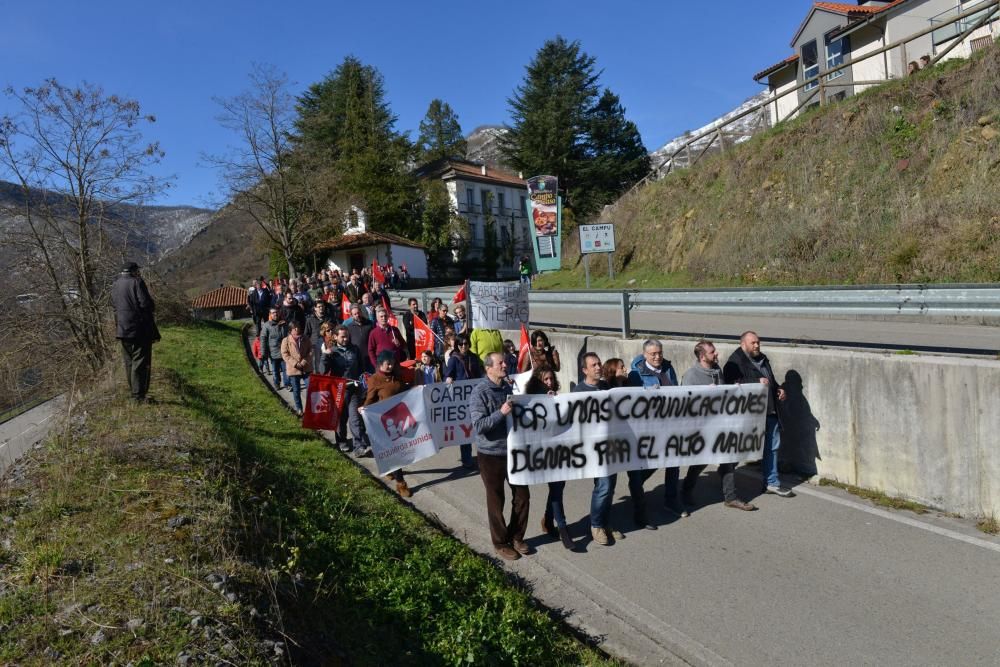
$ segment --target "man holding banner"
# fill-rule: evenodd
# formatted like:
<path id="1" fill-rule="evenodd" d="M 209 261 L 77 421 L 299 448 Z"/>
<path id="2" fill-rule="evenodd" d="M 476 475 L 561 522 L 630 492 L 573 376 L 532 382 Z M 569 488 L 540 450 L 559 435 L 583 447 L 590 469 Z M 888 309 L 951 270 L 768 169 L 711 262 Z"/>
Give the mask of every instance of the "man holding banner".
<path id="1" fill-rule="evenodd" d="M 529 487 L 510 483 L 512 498 L 512 511 L 510 521 L 506 522 L 504 518 L 505 493 L 504 484 L 507 479 L 507 457 L 508 417 L 512 410 L 511 396 L 512 390 L 506 381 L 507 369 L 501 353 L 494 353 L 487 356 L 485 366 L 486 377 L 473 390 L 468 401 L 473 429 L 473 441 L 477 448 L 480 473 L 486 491 L 487 511 L 492 542 L 498 555 L 507 560 L 515 560 L 532 552 L 531 547 L 524 542 L 529 513 Z"/>
<path id="2" fill-rule="evenodd" d="M 421 321 L 426 328 L 427 315 L 419 309 L 418 299 L 411 297 L 408 300 L 408 311 L 403 314 L 403 318 L 404 332 L 406 337 L 408 354 L 410 359 L 420 359 L 422 350 L 419 353 L 416 348 L 415 331 L 415 319 Z"/>

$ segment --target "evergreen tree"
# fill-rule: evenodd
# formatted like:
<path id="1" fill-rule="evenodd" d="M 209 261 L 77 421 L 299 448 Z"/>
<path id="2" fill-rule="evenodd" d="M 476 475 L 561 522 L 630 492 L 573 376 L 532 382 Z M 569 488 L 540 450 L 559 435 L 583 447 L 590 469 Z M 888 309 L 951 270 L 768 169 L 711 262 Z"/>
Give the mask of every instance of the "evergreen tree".
<path id="1" fill-rule="evenodd" d="M 445 158 L 454 157 L 464 157 L 467 149 L 467 143 L 463 135 L 457 116 L 448 104 L 439 99 L 433 99 L 430 104 L 424 119 L 419 124 L 419 134 L 416 144 L 421 156 L 421 162 L 426 163 Z"/>
<path id="2" fill-rule="evenodd" d="M 334 71 L 312 86 L 298 99 L 296 127 L 298 148 L 318 159 L 332 175 L 328 180 L 338 192 L 337 200 L 354 202 L 367 212 L 370 228 L 414 238 L 420 237 L 418 185 L 408 168 L 414 159 L 414 149 L 408 139 L 395 130 L 396 117 L 392 113 L 386 100 L 383 78 L 376 68 L 362 64 L 357 58 L 348 56 Z"/>
<path id="3" fill-rule="evenodd" d="M 582 211 L 596 211 L 602 206 L 611 202 L 647 174 L 650 169 L 650 159 L 636 125 L 625 117 L 625 111 L 618 96 L 606 88 L 601 97 L 589 114 L 587 147 L 589 159 L 583 171 L 583 182 L 587 185 L 581 200 L 577 202 L 577 208 Z"/>
<path id="4" fill-rule="evenodd" d="M 561 187 L 566 193 L 567 205 L 573 205 L 587 157 L 588 113 L 597 97 L 598 89 L 594 58 L 582 52 L 579 41 L 569 42 L 560 36 L 546 42 L 526 68 L 525 79 L 508 101 L 512 122 L 501 142 L 501 149 L 509 165 L 529 175 L 550 174 L 559 177 Z"/>
<path id="5" fill-rule="evenodd" d="M 645 175 L 648 170 L 648 159 L 636 126 L 626 119 L 619 98 L 606 88 L 601 96 L 594 58 L 583 52 L 579 43 L 556 37 L 543 45 L 526 69 L 525 79 L 508 101 L 512 121 L 501 144 L 507 162 L 527 175 L 551 174 L 558 177 L 566 205 L 581 218 L 591 215 Z"/>

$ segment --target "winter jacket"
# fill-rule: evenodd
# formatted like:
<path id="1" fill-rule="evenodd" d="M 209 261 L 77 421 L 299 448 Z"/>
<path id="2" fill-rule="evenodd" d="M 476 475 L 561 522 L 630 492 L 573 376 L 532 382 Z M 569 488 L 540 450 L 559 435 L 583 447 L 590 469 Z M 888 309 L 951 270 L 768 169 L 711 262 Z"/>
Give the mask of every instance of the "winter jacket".
<path id="1" fill-rule="evenodd" d="M 674 386 L 678 384 L 676 372 L 668 360 L 663 358 L 659 372 L 654 371 L 647 366 L 644 355 L 639 355 L 633 360 L 627 382 L 628 386 L 637 387 L 651 387 Z"/>
<path id="2" fill-rule="evenodd" d="M 759 359 L 763 368 L 763 372 L 756 366 L 742 348 L 737 348 L 732 354 L 723 369 L 723 376 L 726 384 L 735 384 L 739 383 L 746 384 L 759 383 L 761 378 L 769 378 L 768 406 L 768 414 L 777 414 L 776 406 L 778 405 L 778 385 L 768 358 L 764 354 L 760 355 Z"/>
<path id="3" fill-rule="evenodd" d="M 376 372 L 369 377 L 367 385 L 367 394 L 364 402 L 364 406 L 368 406 L 396 395 L 405 391 L 408 387 L 399 377 L 395 372 L 390 377 L 380 372 Z"/>
<path id="4" fill-rule="evenodd" d="M 717 366 L 710 369 L 703 368 L 700 364 L 697 364 L 686 371 L 682 379 L 682 384 L 686 386 L 709 385 L 718 385 L 723 384 L 723 379 L 722 370 Z"/>
<path id="5" fill-rule="evenodd" d="M 446 379 L 450 378 L 454 381 L 483 378 L 484 374 L 483 364 L 478 357 L 470 353 L 466 353 L 464 359 L 459 357 L 458 353 L 453 353 L 448 360 L 443 376 Z"/>
<path id="6" fill-rule="evenodd" d="M 154 319 L 155 304 L 143 280 L 139 276 L 126 273 L 122 273 L 116 280 L 112 287 L 111 300 L 115 311 L 116 325 L 116 338 L 146 342 L 159 339 Z"/>
<path id="7" fill-rule="evenodd" d="M 312 344 L 306 336 L 299 336 L 298 345 L 290 334 L 281 341 L 281 357 L 284 361 L 286 366 L 286 375 L 291 376 L 308 376 L 312 371 Z"/>
<path id="8" fill-rule="evenodd" d="M 321 352 L 319 372 L 325 374 L 355 380 L 359 379 L 361 374 L 361 354 L 356 346 L 349 342 L 344 346 L 335 346 L 331 349 L 327 349 L 325 345 L 321 346 Z"/>
<path id="9" fill-rule="evenodd" d="M 474 329 L 470 335 L 470 346 L 471 352 L 481 359 L 485 364 L 486 356 L 491 353 L 501 353 L 504 351 L 503 346 L 503 337 L 499 330 L 495 329 Z M 508 369 L 513 372 L 513 368 Z"/>
<path id="10" fill-rule="evenodd" d="M 508 427 L 506 417 L 500 411 L 500 406 L 513 394 L 509 384 L 503 381 L 498 385 L 493 383 L 489 378 L 483 378 L 482 382 L 474 386 L 469 399 L 469 406 L 473 429 L 473 443 L 479 453 L 494 456 L 506 456 Z"/>
<path id="11" fill-rule="evenodd" d="M 377 326 L 371 330 L 368 340 L 368 351 L 369 359 L 373 367 L 377 367 L 377 357 L 380 352 L 388 350 L 394 353 L 397 362 L 401 362 L 407 359 L 406 345 L 402 335 L 396 327 L 390 325 L 384 328 Z"/>
<path id="12" fill-rule="evenodd" d="M 278 321 L 272 321 L 268 320 L 262 324 L 260 337 L 262 353 L 268 355 L 268 359 L 282 359 L 281 345 L 283 340 L 288 334 L 288 329 L 286 324 Z"/>

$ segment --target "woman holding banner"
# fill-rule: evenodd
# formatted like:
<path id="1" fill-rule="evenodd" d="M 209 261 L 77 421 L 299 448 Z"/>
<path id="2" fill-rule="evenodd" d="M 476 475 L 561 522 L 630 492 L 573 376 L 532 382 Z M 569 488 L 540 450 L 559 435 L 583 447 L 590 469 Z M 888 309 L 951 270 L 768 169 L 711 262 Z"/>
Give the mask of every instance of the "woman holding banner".
<path id="1" fill-rule="evenodd" d="M 470 343 L 468 337 L 458 334 L 455 338 L 454 348 L 447 364 L 444 374 L 445 381 L 450 384 L 457 381 L 483 378 L 484 374 L 483 364 L 478 357 L 470 352 Z M 462 466 L 467 469 L 473 469 L 475 465 L 472 458 L 472 449 L 471 444 L 460 445 Z"/>
<path id="2" fill-rule="evenodd" d="M 388 349 L 378 353 L 376 371 L 369 379 L 366 397 L 363 408 L 401 393 L 409 388 L 400 378 L 397 373 L 396 354 Z M 399 469 L 386 476 L 396 482 L 396 489 L 400 496 L 406 498 L 411 497 L 412 493 L 405 480 L 403 470 Z"/>
<path id="3" fill-rule="evenodd" d="M 414 367 L 416 381 L 415 384 L 422 385 L 433 384 L 443 381 L 443 375 L 440 361 L 434 355 L 430 350 L 424 350 L 421 355 L 420 362 Z"/>
<path id="4" fill-rule="evenodd" d="M 552 536 L 558 535 L 564 547 L 569 550 L 574 550 L 575 545 L 568 531 L 565 515 L 563 500 L 563 494 L 566 481 L 548 482 L 548 495 L 541 524 L 542 530 L 545 534 Z M 525 388 L 525 394 L 541 394 L 556 395 L 560 388 L 559 382 L 552 368 L 544 365 L 536 367 Z"/>

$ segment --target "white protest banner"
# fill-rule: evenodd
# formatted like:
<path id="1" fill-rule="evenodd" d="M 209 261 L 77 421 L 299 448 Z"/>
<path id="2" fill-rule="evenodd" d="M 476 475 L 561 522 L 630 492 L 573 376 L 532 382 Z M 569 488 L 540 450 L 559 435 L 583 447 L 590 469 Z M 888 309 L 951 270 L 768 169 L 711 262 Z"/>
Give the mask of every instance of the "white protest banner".
<path id="1" fill-rule="evenodd" d="M 380 475 L 388 473 L 433 455 L 437 450 L 426 413 L 423 387 L 418 387 L 366 407 L 361 413 Z"/>
<path id="2" fill-rule="evenodd" d="M 758 384 L 665 387 L 659 389 L 625 388 L 594 392 L 573 393 L 556 396 L 528 395 L 514 397 L 514 408 L 508 420 L 508 470 L 510 483 L 522 485 L 608 476 L 621 471 L 744 461 L 762 457 L 767 403 L 766 386 Z"/>
<path id="3" fill-rule="evenodd" d="M 449 446 L 472 444 L 472 426 L 468 408 L 469 398 L 474 386 L 482 382 L 482 378 L 455 382 L 451 384 L 439 383 L 424 386 L 425 411 L 428 416 L 434 441 L 438 449 Z"/>
<path id="4" fill-rule="evenodd" d="M 507 377 L 510 381 L 512 386 L 512 391 L 514 395 L 523 395 L 528 382 L 532 374 L 531 370 L 526 372 L 517 374 L 510 374 L 509 372 Z"/>
<path id="5" fill-rule="evenodd" d="M 368 435 L 380 474 L 384 474 L 432 456 L 445 447 L 472 443 L 472 427 L 468 409 L 469 397 L 474 386 L 484 380 L 475 379 L 455 382 L 451 384 L 441 383 L 419 386 L 368 407 L 362 413 Z"/>
<path id="6" fill-rule="evenodd" d="M 529 319 L 528 284 L 519 282 L 505 282 L 497 283 L 469 281 L 469 297 L 473 329 L 518 329 L 522 323 L 527 323 Z"/>

